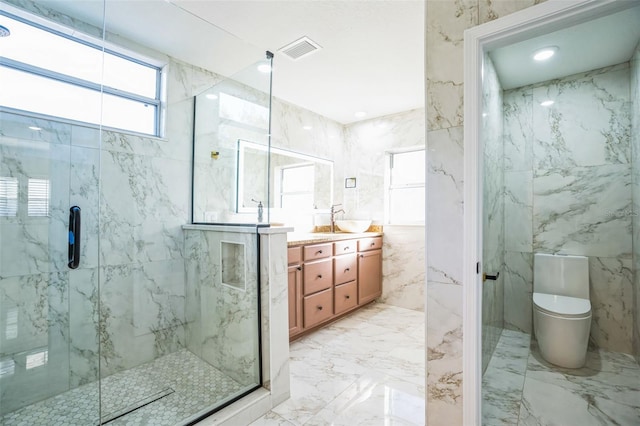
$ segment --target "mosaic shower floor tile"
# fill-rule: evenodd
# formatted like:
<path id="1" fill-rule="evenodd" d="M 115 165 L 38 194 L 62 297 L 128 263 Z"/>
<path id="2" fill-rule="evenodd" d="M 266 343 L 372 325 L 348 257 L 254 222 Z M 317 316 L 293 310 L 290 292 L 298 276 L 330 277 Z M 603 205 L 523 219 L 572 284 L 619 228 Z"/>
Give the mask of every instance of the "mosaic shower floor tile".
<path id="1" fill-rule="evenodd" d="M 192 416 L 242 393 L 249 388 L 242 385 L 202 360 L 187 350 L 183 349 L 132 369 L 115 374 L 102 380 L 100 390 L 97 383 L 88 384 L 13 412 L 0 418 L 0 424 L 8 426 L 14 425 L 45 426 L 81 426 L 98 425 L 99 398 L 102 398 L 102 424 L 115 425 L 151 425 L 158 426 L 179 424 Z"/>

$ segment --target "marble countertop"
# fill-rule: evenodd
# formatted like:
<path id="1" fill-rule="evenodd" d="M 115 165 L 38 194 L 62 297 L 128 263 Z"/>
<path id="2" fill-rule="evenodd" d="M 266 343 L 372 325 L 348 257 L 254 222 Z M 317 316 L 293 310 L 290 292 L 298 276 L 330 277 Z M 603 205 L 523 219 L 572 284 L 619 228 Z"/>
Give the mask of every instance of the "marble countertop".
<path id="1" fill-rule="evenodd" d="M 331 233 L 320 232 L 316 233 L 290 232 L 287 235 L 287 240 L 288 246 L 292 246 L 304 244 L 310 244 L 324 242 L 329 242 L 350 239 L 354 239 L 382 236 L 383 232 L 374 232 L 352 233 L 341 232 Z"/>

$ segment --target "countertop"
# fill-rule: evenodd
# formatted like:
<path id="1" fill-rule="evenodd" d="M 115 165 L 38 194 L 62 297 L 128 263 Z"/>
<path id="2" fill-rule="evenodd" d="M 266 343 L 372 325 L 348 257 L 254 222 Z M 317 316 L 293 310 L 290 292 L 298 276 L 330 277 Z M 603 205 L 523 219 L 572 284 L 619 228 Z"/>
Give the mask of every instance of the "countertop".
<path id="1" fill-rule="evenodd" d="M 325 242 L 329 242 L 342 240 L 375 237 L 384 235 L 382 232 L 374 232 L 352 233 L 343 232 L 327 233 L 323 232 L 313 233 L 289 232 L 287 235 L 287 240 L 288 246 L 292 246 Z"/>

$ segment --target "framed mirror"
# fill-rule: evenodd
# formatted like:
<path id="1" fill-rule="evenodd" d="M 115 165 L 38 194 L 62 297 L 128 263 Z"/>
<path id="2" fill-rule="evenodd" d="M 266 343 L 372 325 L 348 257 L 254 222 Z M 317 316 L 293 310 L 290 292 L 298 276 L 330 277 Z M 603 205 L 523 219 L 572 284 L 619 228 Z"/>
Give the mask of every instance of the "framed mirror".
<path id="1" fill-rule="evenodd" d="M 329 209 L 333 201 L 333 161 L 283 149 L 271 147 L 271 155 L 267 156 L 268 146 L 245 140 L 238 140 L 237 170 L 236 213 L 256 211 L 259 201 L 268 208 L 298 211 L 317 209 Z M 265 184 L 264 176 L 268 176 L 268 188 Z"/>

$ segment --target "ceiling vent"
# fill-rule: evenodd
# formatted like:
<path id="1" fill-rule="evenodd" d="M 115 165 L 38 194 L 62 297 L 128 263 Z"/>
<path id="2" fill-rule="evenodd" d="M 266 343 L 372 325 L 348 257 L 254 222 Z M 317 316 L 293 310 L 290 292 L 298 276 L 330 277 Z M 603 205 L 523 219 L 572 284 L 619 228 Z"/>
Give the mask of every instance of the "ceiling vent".
<path id="1" fill-rule="evenodd" d="M 321 46 L 305 36 L 279 49 L 279 51 L 283 53 L 292 59 L 297 60 L 314 52 L 322 48 Z"/>

